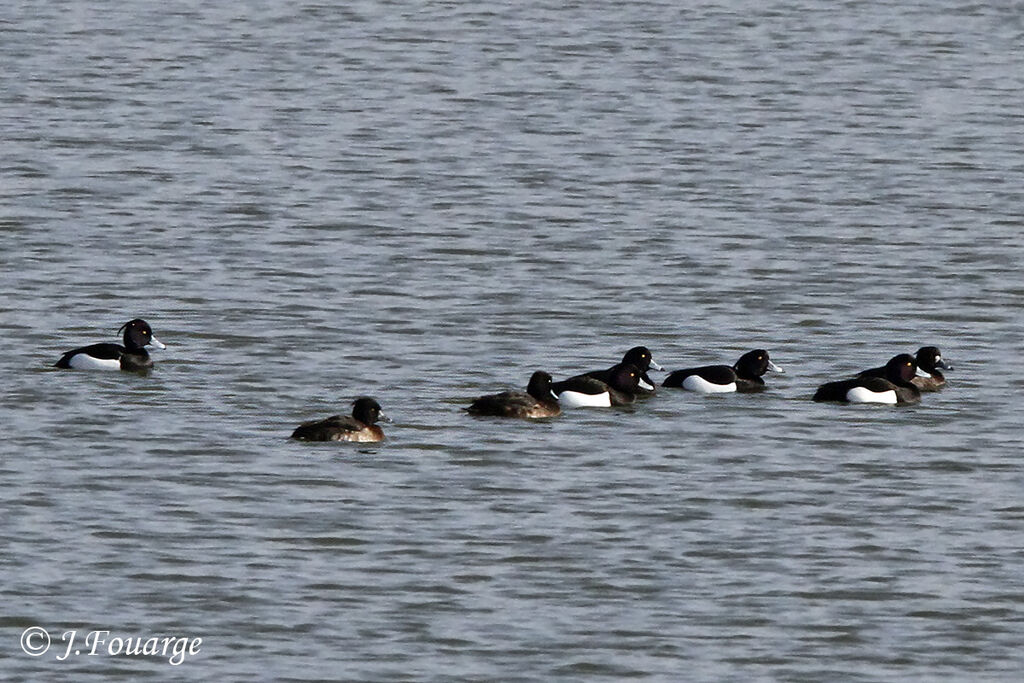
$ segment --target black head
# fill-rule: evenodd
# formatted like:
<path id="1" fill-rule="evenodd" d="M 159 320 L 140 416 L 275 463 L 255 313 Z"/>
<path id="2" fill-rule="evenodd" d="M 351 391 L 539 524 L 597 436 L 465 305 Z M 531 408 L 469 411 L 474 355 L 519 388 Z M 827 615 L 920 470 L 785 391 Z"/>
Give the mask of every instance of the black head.
<path id="1" fill-rule="evenodd" d="M 118 332 L 124 331 L 123 339 L 124 341 L 124 346 L 130 349 L 140 349 L 151 343 L 163 349 L 163 344 L 155 340 L 150 326 L 145 320 L 139 319 L 133 319 L 119 328 Z"/>
<path id="2" fill-rule="evenodd" d="M 381 420 L 387 421 L 386 417 L 383 413 L 380 405 L 374 399 L 367 397 L 360 397 L 355 400 L 353 404 L 352 417 L 365 424 L 371 425 Z"/>
<path id="3" fill-rule="evenodd" d="M 895 384 L 902 385 L 908 385 L 913 377 L 917 374 L 918 367 L 915 358 L 909 354 L 904 353 L 893 357 L 885 366 L 886 372 L 886 379 Z"/>
<path id="4" fill-rule="evenodd" d="M 638 367 L 630 363 L 621 363 L 610 369 L 609 386 L 621 392 L 632 394 L 637 394 L 641 373 Z"/>
<path id="5" fill-rule="evenodd" d="M 654 362 L 651 351 L 646 346 L 638 346 L 627 351 L 623 358 L 622 363 L 634 365 L 641 373 L 645 373 L 649 369 L 653 367 L 656 370 L 662 370 L 661 366 Z"/>
<path id="6" fill-rule="evenodd" d="M 733 367 L 738 376 L 747 378 L 760 377 L 766 373 L 770 368 L 777 371 L 781 370 L 770 361 L 768 352 L 763 349 L 756 349 L 742 355 Z"/>
<path id="7" fill-rule="evenodd" d="M 530 378 L 527 388 L 527 393 L 538 400 L 548 402 L 556 400 L 556 396 L 553 394 L 551 386 L 552 382 L 552 378 L 549 373 L 542 371 L 535 371 Z"/>
<path id="8" fill-rule="evenodd" d="M 943 360 L 939 348 L 934 346 L 926 346 L 920 348 L 917 352 L 916 357 L 916 361 L 919 367 L 927 372 L 932 373 L 935 369 L 940 368 L 948 370 L 953 370 L 952 366 L 947 365 Z"/>

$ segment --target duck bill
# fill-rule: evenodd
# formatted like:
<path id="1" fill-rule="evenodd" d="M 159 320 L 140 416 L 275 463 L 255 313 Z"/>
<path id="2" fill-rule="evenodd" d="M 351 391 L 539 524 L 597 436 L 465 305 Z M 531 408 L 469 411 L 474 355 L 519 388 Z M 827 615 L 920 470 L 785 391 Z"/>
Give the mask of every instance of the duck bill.
<path id="1" fill-rule="evenodd" d="M 918 366 L 915 373 L 917 377 L 927 378 L 932 377 L 930 373 Z"/>
<path id="2" fill-rule="evenodd" d="M 665 369 L 657 363 L 652 359 L 651 359 L 649 364 L 651 368 L 657 371 L 662 371 Z"/>
<path id="3" fill-rule="evenodd" d="M 778 373 L 785 374 L 785 370 L 780 366 L 776 365 L 776 364 L 769 360 L 768 363 L 768 370 Z"/>
<path id="4" fill-rule="evenodd" d="M 158 349 L 165 349 L 166 345 L 153 336 L 150 340 L 150 345 L 151 345 Z"/>

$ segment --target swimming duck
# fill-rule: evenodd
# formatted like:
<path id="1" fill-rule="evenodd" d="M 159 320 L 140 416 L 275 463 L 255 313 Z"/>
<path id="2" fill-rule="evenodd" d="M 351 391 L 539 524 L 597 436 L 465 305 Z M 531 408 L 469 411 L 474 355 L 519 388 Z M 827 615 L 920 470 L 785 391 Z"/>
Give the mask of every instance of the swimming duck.
<path id="1" fill-rule="evenodd" d="M 783 369 L 771 361 L 767 350 L 757 349 L 742 355 L 733 366 L 723 365 L 714 365 L 678 370 L 669 374 L 663 383 L 664 387 L 677 387 L 700 393 L 754 392 L 766 388 L 762 376 L 769 371 L 784 373 Z"/>
<path id="2" fill-rule="evenodd" d="M 361 397 L 354 400 L 351 416 L 336 415 L 323 419 L 303 423 L 292 432 L 292 438 L 309 441 L 331 441 L 376 442 L 383 441 L 385 437 L 383 431 L 376 423 L 380 421 L 389 421 L 376 400 L 368 397 Z"/>
<path id="3" fill-rule="evenodd" d="M 53 367 L 70 369 L 143 371 L 153 367 L 153 362 L 144 346 L 151 345 L 159 349 L 167 348 L 164 344 L 154 337 L 150 325 L 143 319 L 134 319 L 122 325 L 117 332 L 123 331 L 123 346 L 115 343 L 98 343 L 74 349 L 64 353 Z"/>
<path id="4" fill-rule="evenodd" d="M 630 349 L 625 353 L 621 362 L 605 370 L 592 371 L 584 374 L 607 383 L 610 381 L 613 371 L 622 364 L 633 364 L 639 372 L 639 379 L 636 391 L 638 397 L 654 394 L 656 390 L 654 383 L 647 374 L 649 369 L 661 371 L 662 367 L 654 361 L 651 351 L 646 346 L 638 346 Z"/>
<path id="5" fill-rule="evenodd" d="M 561 409 L 556 396 L 551 390 L 552 376 L 545 371 L 537 371 L 530 378 L 526 392 L 516 391 L 508 391 L 478 397 L 466 410 L 473 415 L 518 418 L 527 419 L 553 417 L 561 415 Z"/>
<path id="6" fill-rule="evenodd" d="M 631 404 L 635 401 L 640 379 L 640 371 L 635 365 L 628 363 L 621 363 L 609 369 L 608 382 L 586 375 L 580 375 L 552 384 L 552 390 L 557 396 L 562 407 L 606 407 Z"/>
<path id="7" fill-rule="evenodd" d="M 813 401 L 834 401 L 850 403 L 911 404 L 920 401 L 920 390 L 911 381 L 914 376 L 926 376 L 918 367 L 915 358 L 909 354 L 900 354 L 895 356 L 885 365 L 885 377 L 860 376 L 850 379 L 831 382 L 821 385 L 814 394 Z"/>
<path id="8" fill-rule="evenodd" d="M 923 392 L 935 392 L 943 388 L 947 383 L 943 373 L 940 368 L 949 371 L 954 369 L 945 363 L 938 348 L 934 346 L 924 346 L 919 349 L 915 356 L 918 368 L 929 376 L 916 375 L 910 381 Z M 878 367 L 861 372 L 860 376 L 869 376 L 884 377 L 885 367 Z"/>

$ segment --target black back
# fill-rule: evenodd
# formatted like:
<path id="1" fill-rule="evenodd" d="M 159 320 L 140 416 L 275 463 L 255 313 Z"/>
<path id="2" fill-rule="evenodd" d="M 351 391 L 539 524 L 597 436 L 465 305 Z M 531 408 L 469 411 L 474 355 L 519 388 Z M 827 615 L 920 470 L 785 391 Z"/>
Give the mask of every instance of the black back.
<path id="1" fill-rule="evenodd" d="M 602 380 L 588 374 L 574 376 L 567 379 L 551 383 L 552 391 L 557 395 L 570 391 L 586 394 L 595 395 L 603 393 L 608 390 L 608 383 Z"/>
<path id="2" fill-rule="evenodd" d="M 126 349 L 122 345 L 111 343 L 100 343 L 78 348 L 65 352 L 53 367 L 67 369 L 71 368 L 70 361 L 75 355 L 81 354 L 85 354 L 97 359 L 106 360 L 119 360 Z"/>
<path id="3" fill-rule="evenodd" d="M 737 374 L 733 367 L 726 365 L 710 365 L 678 370 L 669 374 L 663 382 L 663 387 L 682 387 L 686 378 L 691 376 L 696 375 L 711 383 L 722 385 L 727 385 L 737 380 Z"/>

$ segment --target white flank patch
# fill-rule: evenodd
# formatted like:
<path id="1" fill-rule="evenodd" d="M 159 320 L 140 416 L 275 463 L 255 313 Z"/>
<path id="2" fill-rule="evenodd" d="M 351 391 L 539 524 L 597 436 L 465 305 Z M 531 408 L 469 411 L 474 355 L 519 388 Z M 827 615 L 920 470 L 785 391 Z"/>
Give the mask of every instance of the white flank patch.
<path id="1" fill-rule="evenodd" d="M 565 408 L 588 407 L 611 407 L 611 402 L 610 395 L 607 391 L 600 394 L 587 394 L 579 392 L 569 391 L 565 391 L 558 396 L 559 404 Z"/>
<path id="2" fill-rule="evenodd" d="M 737 387 L 735 381 L 725 385 L 712 383 L 697 375 L 689 375 L 684 380 L 682 386 L 687 390 L 705 394 L 735 392 Z"/>
<path id="3" fill-rule="evenodd" d="M 68 364 L 72 368 L 82 370 L 121 370 L 120 359 L 98 359 L 83 353 L 79 353 L 71 357 Z"/>
<path id="4" fill-rule="evenodd" d="M 846 397 L 849 402 L 854 403 L 876 403 L 892 405 L 897 404 L 897 396 L 895 391 L 891 390 L 880 392 L 874 392 L 864 387 L 854 387 L 847 392 Z"/>

